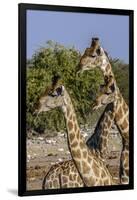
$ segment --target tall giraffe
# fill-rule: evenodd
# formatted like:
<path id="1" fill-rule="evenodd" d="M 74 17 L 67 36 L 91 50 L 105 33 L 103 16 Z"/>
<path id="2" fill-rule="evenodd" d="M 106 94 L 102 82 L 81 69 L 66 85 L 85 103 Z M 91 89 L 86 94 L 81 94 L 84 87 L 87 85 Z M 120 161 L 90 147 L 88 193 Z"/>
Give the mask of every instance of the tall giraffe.
<path id="1" fill-rule="evenodd" d="M 73 174 L 75 177 L 78 173 L 82 181 L 81 185 L 89 186 L 93 186 L 110 185 L 114 184 L 112 177 L 103 161 L 101 159 L 98 153 L 93 150 L 90 150 L 87 146 L 83 136 L 80 133 L 80 129 L 77 120 L 76 116 L 71 99 L 67 91 L 63 85 L 59 83 L 59 80 L 57 76 L 53 81 L 52 87 L 39 99 L 39 104 L 38 113 L 45 111 L 48 111 L 57 107 L 60 107 L 64 113 L 66 124 L 67 129 L 68 145 L 72 158 L 74 167 L 77 169 L 77 174 Z M 71 170 L 67 169 L 67 175 L 69 178 L 67 177 L 67 181 L 71 180 L 70 179 L 70 174 L 68 174 Z M 61 183 L 64 182 L 63 178 L 60 174 L 59 178 Z M 61 171 L 64 168 L 62 163 Z M 46 177 L 44 181 L 45 183 L 46 181 Z M 52 171 L 54 174 L 54 170 L 52 170 Z M 54 175 L 51 177 L 54 178 Z"/>
<path id="2" fill-rule="evenodd" d="M 121 134 L 123 142 L 123 147 L 121 155 L 121 160 L 120 158 L 121 164 L 120 177 L 122 185 L 123 184 L 128 184 L 129 180 L 129 109 L 119 90 L 118 86 L 117 86 L 115 78 L 108 58 L 105 52 L 99 43 L 99 39 L 97 38 L 93 38 L 92 40 L 91 47 L 86 49 L 83 55 L 80 60 L 78 73 L 80 73 L 86 70 L 90 70 L 96 68 L 96 67 L 100 68 L 103 74 L 105 83 L 103 89 L 106 87 L 107 89 L 106 88 L 107 93 L 111 93 L 111 92 L 115 91 L 115 95 L 117 100 L 112 103 L 107 105 L 105 112 L 103 114 L 102 119 L 100 122 L 105 130 L 104 133 L 102 130 L 103 137 L 107 139 L 108 137 L 110 127 L 111 129 L 112 121 L 114 121 L 115 122 Z M 106 148 L 106 140 L 102 140 L 102 148 Z M 106 123 L 106 118 L 110 119 L 109 120 L 107 124 L 103 122 L 103 119 Z"/>

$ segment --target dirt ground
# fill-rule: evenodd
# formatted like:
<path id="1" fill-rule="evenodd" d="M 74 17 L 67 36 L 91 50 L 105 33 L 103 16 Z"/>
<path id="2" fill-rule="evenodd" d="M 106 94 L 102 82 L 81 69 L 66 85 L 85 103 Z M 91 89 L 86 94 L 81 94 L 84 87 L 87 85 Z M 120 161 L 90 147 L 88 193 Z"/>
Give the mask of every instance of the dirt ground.
<path id="1" fill-rule="evenodd" d="M 52 165 L 59 162 L 61 162 L 72 158 L 68 149 L 68 145 L 66 137 L 66 134 L 62 132 L 58 132 L 56 136 L 54 137 L 45 137 L 45 135 L 36 136 L 32 135 L 27 139 L 27 190 L 38 190 L 42 189 L 42 182 L 45 175 L 49 169 L 51 165 Z M 121 143 L 117 134 L 111 134 L 110 137 L 110 144 L 109 146 L 111 150 L 110 153 L 109 158 L 107 161 L 108 168 L 109 168 L 112 175 L 116 180 L 118 183 L 119 181 L 118 177 L 119 167 L 119 162 L 121 147 Z M 87 137 L 89 135 L 87 134 L 83 136 Z"/>

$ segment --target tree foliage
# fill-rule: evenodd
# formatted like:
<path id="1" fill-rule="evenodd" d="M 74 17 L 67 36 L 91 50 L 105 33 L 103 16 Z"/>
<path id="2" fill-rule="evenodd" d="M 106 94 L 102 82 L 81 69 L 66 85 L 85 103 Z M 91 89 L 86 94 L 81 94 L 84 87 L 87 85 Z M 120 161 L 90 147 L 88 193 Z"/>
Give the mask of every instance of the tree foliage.
<path id="1" fill-rule="evenodd" d="M 32 59 L 28 61 L 27 66 L 27 98 L 26 102 L 27 108 L 27 128 L 30 128 L 36 130 L 40 133 L 47 129 L 54 130 L 60 130 L 65 129 L 64 118 L 62 112 L 58 109 L 54 110 L 44 113 L 40 114 L 38 118 L 34 117 L 33 113 L 39 97 L 51 83 L 51 80 L 54 74 L 59 74 L 62 78 L 63 82 L 71 97 L 74 105 L 78 120 L 80 124 L 85 124 L 90 123 L 92 119 L 91 106 L 98 90 L 100 84 L 103 83 L 103 78 L 101 73 L 98 69 L 91 71 L 86 72 L 81 76 L 76 76 L 76 69 L 79 62 L 80 56 L 80 52 L 73 47 L 65 47 L 57 43 L 51 42 L 53 41 L 48 41 L 45 47 L 40 49 L 33 55 Z M 122 91 L 124 96 L 128 99 L 128 84 L 127 80 L 128 72 L 128 66 L 120 62 L 120 67 L 116 62 L 113 66 L 119 86 Z"/>
<path id="2" fill-rule="evenodd" d="M 128 105 L 129 101 L 129 65 L 123 63 L 122 61 L 118 60 L 117 61 L 117 62 L 112 61 L 112 68 L 115 75 L 116 80 L 117 82 L 118 87 L 119 85 L 120 91 L 122 93 L 123 97 Z"/>

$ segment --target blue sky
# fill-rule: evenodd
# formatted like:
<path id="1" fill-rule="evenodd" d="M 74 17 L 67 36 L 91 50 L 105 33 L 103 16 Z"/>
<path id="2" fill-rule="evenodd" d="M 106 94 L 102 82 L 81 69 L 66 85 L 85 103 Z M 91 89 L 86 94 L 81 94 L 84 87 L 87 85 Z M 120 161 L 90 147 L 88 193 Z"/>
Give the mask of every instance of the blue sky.
<path id="1" fill-rule="evenodd" d="M 73 46 L 77 49 L 82 53 L 86 47 L 90 46 L 92 36 L 93 37 L 99 37 L 101 44 L 105 49 L 111 56 L 113 58 L 119 58 L 126 63 L 130 62 L 129 61 L 129 18 L 128 16 L 97 14 L 77 13 L 63 12 L 41 11 L 36 11 L 28 10 L 27 13 L 27 58 L 30 58 L 37 49 L 45 45 L 47 40 L 52 40 L 57 42 L 67 47 Z"/>

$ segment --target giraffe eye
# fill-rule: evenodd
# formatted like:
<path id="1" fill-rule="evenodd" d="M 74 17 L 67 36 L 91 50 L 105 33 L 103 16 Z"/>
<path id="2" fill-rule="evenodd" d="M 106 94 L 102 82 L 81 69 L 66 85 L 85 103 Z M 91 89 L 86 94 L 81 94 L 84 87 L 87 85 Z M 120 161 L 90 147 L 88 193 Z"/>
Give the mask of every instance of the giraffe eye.
<path id="1" fill-rule="evenodd" d="M 49 91 L 48 95 L 53 97 L 58 96 L 54 93 L 56 92 L 50 91 Z"/>

